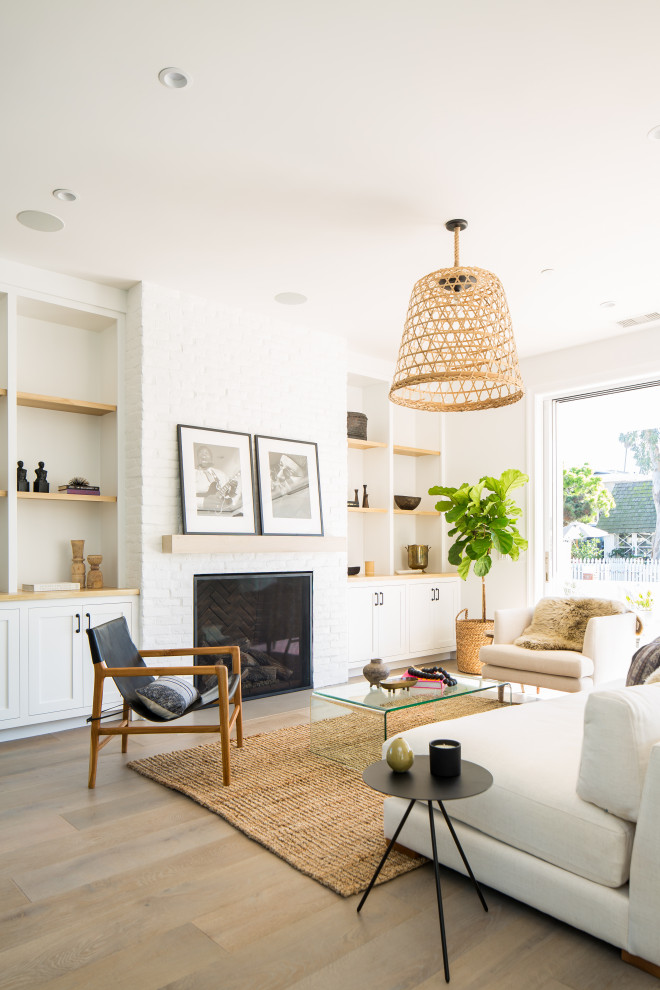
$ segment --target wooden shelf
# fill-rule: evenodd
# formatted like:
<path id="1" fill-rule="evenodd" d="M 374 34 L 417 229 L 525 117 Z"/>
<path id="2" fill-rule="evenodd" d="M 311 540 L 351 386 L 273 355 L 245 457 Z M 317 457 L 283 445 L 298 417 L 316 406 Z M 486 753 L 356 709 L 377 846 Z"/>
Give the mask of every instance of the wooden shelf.
<path id="1" fill-rule="evenodd" d="M 348 437 L 347 442 L 349 448 L 362 450 L 374 448 L 384 448 L 388 445 L 383 442 L 377 442 Z"/>
<path id="2" fill-rule="evenodd" d="M 393 453 L 395 454 L 414 457 L 429 456 L 439 456 L 442 452 L 438 450 L 423 449 L 394 444 L 393 447 Z"/>
<path id="3" fill-rule="evenodd" d="M 162 552 L 176 554 L 263 553 L 299 552 L 303 553 L 311 551 L 326 552 L 346 552 L 346 541 L 343 537 L 258 535 L 174 534 L 162 536 Z"/>
<path id="4" fill-rule="evenodd" d="M 394 514 L 422 516 L 434 516 L 440 519 L 441 515 L 437 510 L 405 510 L 394 507 L 393 512 Z"/>
<path id="5" fill-rule="evenodd" d="M 70 494 L 62 493 L 22 492 L 17 492 L 17 498 L 22 499 L 83 501 L 92 502 L 117 503 L 117 496 Z"/>
<path id="6" fill-rule="evenodd" d="M 348 512 L 359 513 L 385 513 L 388 511 L 383 508 L 371 508 L 369 507 L 365 508 L 353 506 L 348 507 Z"/>
<path id="7" fill-rule="evenodd" d="M 106 404 L 21 392 L 17 392 L 17 405 L 42 409 L 98 416 L 103 416 L 117 411 L 116 405 Z"/>

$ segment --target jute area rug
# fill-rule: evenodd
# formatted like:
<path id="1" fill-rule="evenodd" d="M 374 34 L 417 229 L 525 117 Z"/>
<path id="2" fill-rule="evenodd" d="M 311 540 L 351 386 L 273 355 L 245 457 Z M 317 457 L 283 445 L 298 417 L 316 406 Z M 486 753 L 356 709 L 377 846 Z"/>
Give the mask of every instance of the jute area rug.
<path id="1" fill-rule="evenodd" d="M 245 738 L 242 750 L 231 746 L 231 786 L 223 787 L 219 742 L 130 762 L 128 766 L 142 775 L 190 797 L 299 870 L 344 897 L 365 890 L 386 847 L 382 821 L 383 796 L 367 787 L 362 781 L 361 771 L 310 752 L 310 725 L 301 725 Z M 442 710 L 441 720 L 454 719 L 502 706 L 496 701 L 470 696 L 427 707 Z M 377 881 L 385 882 L 422 865 L 426 860 L 415 859 L 393 850 Z M 389 735 L 430 721 L 422 709 L 411 709 L 391 717 Z M 350 717 L 329 720 L 333 734 L 351 732 Z M 439 720 L 436 709 L 432 720 Z"/>

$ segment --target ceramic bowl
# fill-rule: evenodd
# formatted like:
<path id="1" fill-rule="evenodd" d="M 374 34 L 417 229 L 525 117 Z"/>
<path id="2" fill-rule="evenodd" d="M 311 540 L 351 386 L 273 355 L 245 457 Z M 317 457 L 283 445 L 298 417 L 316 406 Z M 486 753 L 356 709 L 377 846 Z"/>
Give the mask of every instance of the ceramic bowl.
<path id="1" fill-rule="evenodd" d="M 421 497 L 397 495 L 394 495 L 394 501 L 397 507 L 403 510 L 413 510 L 421 503 Z"/>
<path id="2" fill-rule="evenodd" d="M 353 576 L 357 575 L 360 571 L 360 566 L 350 566 L 347 568 L 348 576 Z"/>

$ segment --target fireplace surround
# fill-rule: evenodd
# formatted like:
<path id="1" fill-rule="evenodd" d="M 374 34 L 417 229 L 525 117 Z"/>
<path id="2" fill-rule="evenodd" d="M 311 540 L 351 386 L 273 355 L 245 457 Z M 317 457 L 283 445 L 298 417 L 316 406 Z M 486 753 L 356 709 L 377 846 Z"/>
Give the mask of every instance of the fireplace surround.
<path id="1" fill-rule="evenodd" d="M 259 573 L 207 574 L 194 576 L 194 641 L 196 646 L 238 645 L 241 650 L 243 698 L 260 697 L 310 688 L 312 681 L 312 572 L 276 572 Z M 196 686 L 204 693 L 207 677 L 196 677 Z M 218 657 L 227 664 L 228 658 L 219 651 Z M 202 660 L 207 664 L 210 660 L 206 655 Z"/>

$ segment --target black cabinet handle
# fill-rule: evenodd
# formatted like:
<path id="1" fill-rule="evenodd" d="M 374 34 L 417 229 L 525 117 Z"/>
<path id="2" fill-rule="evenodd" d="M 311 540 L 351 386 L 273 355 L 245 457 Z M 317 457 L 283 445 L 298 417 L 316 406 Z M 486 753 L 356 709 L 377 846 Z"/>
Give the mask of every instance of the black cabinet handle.
<path id="1" fill-rule="evenodd" d="M 378 601 L 378 592 L 374 592 L 375 602 L 375 606 L 378 606 L 379 602 Z"/>
<path id="2" fill-rule="evenodd" d="M 434 588 L 432 588 L 432 601 L 435 601 L 435 595 L 436 589 Z"/>
<path id="3" fill-rule="evenodd" d="M 380 592 L 380 605 L 383 605 L 384 601 L 384 597 L 382 592 Z"/>
<path id="4" fill-rule="evenodd" d="M 90 613 L 85 613 L 85 616 L 87 620 L 87 628 L 90 629 L 91 627 L 91 617 Z"/>
<path id="5" fill-rule="evenodd" d="M 81 617 L 80 613 L 76 613 L 77 625 L 75 632 L 78 634 L 81 632 Z"/>

